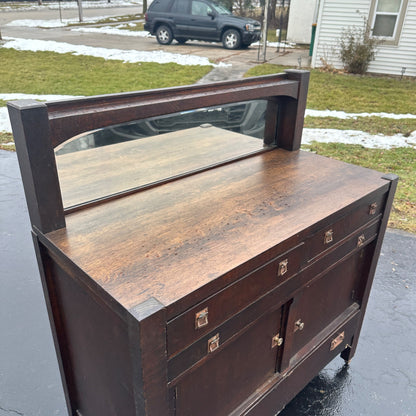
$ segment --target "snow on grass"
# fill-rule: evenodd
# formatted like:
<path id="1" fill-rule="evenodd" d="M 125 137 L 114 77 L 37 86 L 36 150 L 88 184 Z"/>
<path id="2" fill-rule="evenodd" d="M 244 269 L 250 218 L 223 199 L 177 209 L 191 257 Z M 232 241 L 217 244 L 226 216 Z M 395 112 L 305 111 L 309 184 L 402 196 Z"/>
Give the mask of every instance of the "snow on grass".
<path id="1" fill-rule="evenodd" d="M 63 54 L 70 53 L 77 56 L 81 55 L 97 57 L 103 58 L 107 60 L 119 60 L 128 63 L 153 62 L 160 63 L 175 63 L 181 65 L 197 65 L 218 67 L 231 66 L 224 63 L 215 64 L 210 62 L 208 58 L 191 55 L 185 55 L 159 51 L 145 51 L 129 50 L 111 49 L 98 47 L 94 47 L 82 45 L 75 45 L 63 42 L 49 41 L 28 39 L 12 38 L 4 37 L 6 41 L 2 47 L 25 51 L 46 51 L 59 53 Z"/>
<path id="2" fill-rule="evenodd" d="M 322 143 L 334 143 L 354 144 L 361 145 L 368 148 L 389 149 L 396 147 L 411 147 L 416 149 L 416 131 L 412 133 L 409 137 L 406 137 L 401 134 L 390 136 L 380 135 L 382 134 L 374 135 L 361 131 L 353 130 L 321 129 L 304 128 L 302 138 L 302 144 L 309 144 L 314 141 Z"/>
<path id="3" fill-rule="evenodd" d="M 303 131 L 302 144 L 309 144 L 313 141 L 328 143 L 333 142 L 351 144 L 358 144 L 369 148 L 390 149 L 396 147 L 411 147 L 416 149 L 416 132 L 413 132 L 408 138 L 401 135 L 388 136 L 380 135 L 372 135 L 364 132 L 352 130 L 320 129 L 311 129 L 305 128 Z M 0 131 L 11 132 L 11 128 L 6 107 L 0 107 Z M 56 100 L 71 97 L 59 96 L 38 96 L 39 99 L 47 99 Z M 18 94 L 10 94 L 14 99 L 23 98 L 37 98 L 34 96 L 26 96 L 22 95 L 20 98 Z M 0 97 L 0 99 L 9 100 L 3 93 Z"/>
<path id="4" fill-rule="evenodd" d="M 58 19 L 38 20 L 30 19 L 14 20 L 6 24 L 5 26 L 16 27 L 29 27 L 36 28 L 34 27 L 45 28 L 55 28 L 64 27 L 70 24 L 79 24 L 79 18 L 73 18 L 71 19 Z M 111 17 L 113 16 L 101 16 L 97 17 L 83 17 L 83 23 L 95 23 Z"/>
<path id="5" fill-rule="evenodd" d="M 54 2 L 46 1 L 41 5 L 32 3 L 24 2 L 17 2 L 0 2 L 0 10 L 3 11 L 28 10 L 36 10 L 49 9 L 53 10 L 60 9 L 70 10 L 74 9 L 78 9 L 78 5 L 76 1 L 70 1 Z M 136 0 L 138 1 L 130 0 L 132 1 L 122 0 L 112 0 L 109 4 L 108 0 L 103 0 L 99 1 L 83 1 L 82 4 L 83 9 L 107 8 L 124 7 L 142 5 L 142 1 Z"/>
<path id="6" fill-rule="evenodd" d="M 70 30 L 72 31 L 88 33 L 98 33 L 105 34 L 122 36 L 139 37 L 154 37 L 147 31 L 134 31 L 123 29 L 121 28 L 126 26 L 124 25 L 120 25 L 115 27 L 109 26 L 105 26 L 98 28 L 74 28 Z"/>
<path id="7" fill-rule="evenodd" d="M 342 119 L 356 119 L 359 117 L 375 117 L 395 119 L 416 119 L 416 115 L 412 114 L 397 114 L 381 112 L 382 113 L 346 113 L 342 111 L 328 110 L 313 110 L 307 109 L 305 115 L 305 116 L 320 117 L 330 117 Z"/>

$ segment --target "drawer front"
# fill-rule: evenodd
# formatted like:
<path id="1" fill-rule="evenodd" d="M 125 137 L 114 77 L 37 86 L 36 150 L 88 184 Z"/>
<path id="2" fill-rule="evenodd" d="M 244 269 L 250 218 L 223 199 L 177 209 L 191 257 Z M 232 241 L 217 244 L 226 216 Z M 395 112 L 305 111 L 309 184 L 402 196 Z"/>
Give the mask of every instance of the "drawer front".
<path id="1" fill-rule="evenodd" d="M 244 277 L 176 318 L 167 323 L 167 331 L 168 357 L 173 356 L 194 342 L 210 332 L 228 319 L 247 307 L 273 288 L 281 284 L 294 275 L 300 270 L 304 257 L 303 243 L 279 256 Z"/>
<path id="2" fill-rule="evenodd" d="M 382 213 L 385 205 L 386 194 L 377 195 L 362 204 L 351 213 L 330 224 L 318 230 L 305 241 L 305 246 L 307 261 L 312 262 L 340 243 L 356 230 L 377 217 Z"/>
<path id="3" fill-rule="evenodd" d="M 290 354 L 293 356 L 307 344 L 314 336 L 320 332 L 339 316 L 355 303 L 360 303 L 360 299 L 362 290 L 362 281 L 367 264 L 365 259 L 372 257 L 366 255 L 367 250 L 371 251 L 372 247 L 368 245 L 366 249 L 358 251 L 352 256 L 341 262 L 317 280 L 313 281 L 300 292 L 295 298 L 292 307 L 288 324 L 288 331 L 292 331 L 292 340 L 290 350 Z"/>
<path id="4" fill-rule="evenodd" d="M 223 345 L 219 344 L 215 350 L 208 354 L 205 360 L 186 374 L 177 384 L 172 395 L 175 399 L 176 416 L 217 416 L 228 415 L 240 402 L 244 400 L 276 372 L 279 345 L 273 342 L 273 338 L 279 333 L 281 324 L 281 313 L 280 309 L 264 316 L 234 338 Z"/>

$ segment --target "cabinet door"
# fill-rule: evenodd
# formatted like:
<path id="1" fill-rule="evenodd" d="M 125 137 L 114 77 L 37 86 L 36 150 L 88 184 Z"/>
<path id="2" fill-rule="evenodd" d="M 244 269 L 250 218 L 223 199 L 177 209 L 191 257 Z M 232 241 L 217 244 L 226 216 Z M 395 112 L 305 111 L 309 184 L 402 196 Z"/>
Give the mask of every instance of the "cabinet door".
<path id="1" fill-rule="evenodd" d="M 176 401 L 176 416 L 218 416 L 227 415 L 270 377 L 276 372 L 279 347 L 276 336 L 280 332 L 282 312 L 280 307 L 278 310 L 268 313 L 223 345 L 221 345 L 221 333 L 219 333 L 219 347 L 215 351 L 208 353 L 206 359 L 183 377 L 177 385 L 174 393 Z"/>
<path id="2" fill-rule="evenodd" d="M 360 300 L 361 285 L 365 278 L 365 274 L 366 254 L 365 248 L 343 261 L 328 271 L 322 276 L 305 287 L 295 298 L 292 307 L 288 324 L 288 331 L 292 332 L 292 339 L 290 351 L 289 351 L 291 358 L 310 341 L 328 326 L 333 321 L 348 310 L 354 304 L 358 307 Z"/>

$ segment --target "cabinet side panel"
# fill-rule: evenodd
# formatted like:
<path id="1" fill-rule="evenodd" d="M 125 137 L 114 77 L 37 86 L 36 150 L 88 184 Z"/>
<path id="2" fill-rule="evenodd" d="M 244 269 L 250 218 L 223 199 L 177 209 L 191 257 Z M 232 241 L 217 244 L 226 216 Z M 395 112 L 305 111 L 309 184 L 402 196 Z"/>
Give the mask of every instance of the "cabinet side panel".
<path id="1" fill-rule="evenodd" d="M 62 363 L 62 367 L 73 412 L 77 410 L 84 416 L 136 415 L 135 402 L 133 395 L 133 376 L 132 372 L 128 325 L 122 318 L 72 276 L 62 268 L 47 254 L 46 250 L 42 250 L 43 263 L 46 283 L 51 301 L 51 306 L 56 324 L 56 329 Z M 137 350 L 137 362 L 141 360 Z"/>

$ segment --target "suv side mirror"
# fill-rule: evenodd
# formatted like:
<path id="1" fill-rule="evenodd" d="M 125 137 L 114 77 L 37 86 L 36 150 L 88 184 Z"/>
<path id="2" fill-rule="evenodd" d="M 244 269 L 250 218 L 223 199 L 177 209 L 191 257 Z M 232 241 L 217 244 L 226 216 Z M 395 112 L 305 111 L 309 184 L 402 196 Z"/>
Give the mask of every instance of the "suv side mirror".
<path id="1" fill-rule="evenodd" d="M 215 12 L 211 11 L 210 11 L 206 14 L 212 18 L 210 19 L 214 19 L 216 15 Z"/>

